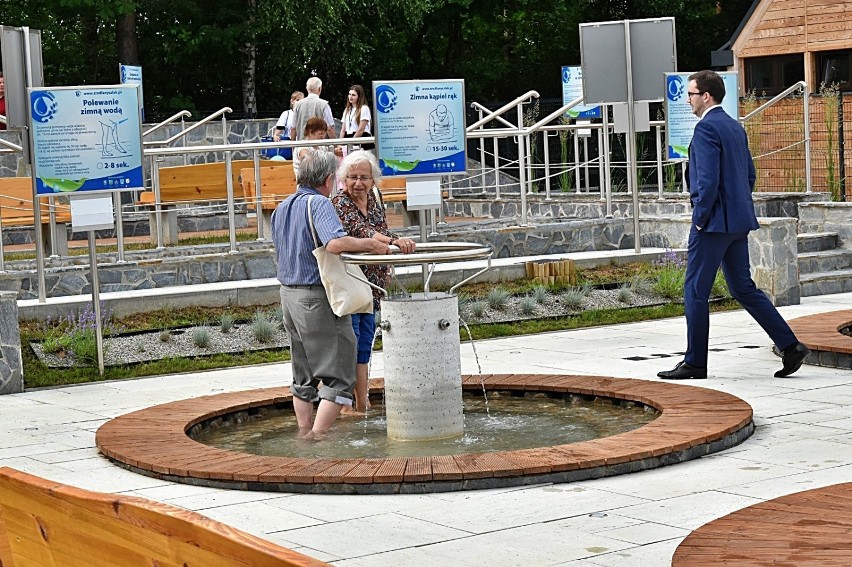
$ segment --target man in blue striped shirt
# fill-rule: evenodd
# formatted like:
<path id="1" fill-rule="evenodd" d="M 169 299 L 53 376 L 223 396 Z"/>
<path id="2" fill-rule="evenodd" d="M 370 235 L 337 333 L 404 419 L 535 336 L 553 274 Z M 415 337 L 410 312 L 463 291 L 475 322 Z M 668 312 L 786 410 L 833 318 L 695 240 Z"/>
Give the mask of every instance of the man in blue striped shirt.
<path id="1" fill-rule="evenodd" d="M 302 158 L 297 177 L 298 191 L 279 205 L 272 216 L 272 233 L 278 261 L 277 276 L 282 286 L 280 292 L 284 323 L 290 339 L 293 380 L 291 389 L 300 435 L 312 437 L 329 429 L 338 416 L 342 405 L 351 406 L 356 378 L 356 344 L 350 316 L 336 317 L 331 309 L 322 286 L 318 266 L 312 251 L 316 247 L 308 218 L 309 204 L 317 239 L 330 253 L 357 252 L 387 254 L 391 252 L 387 244 L 372 238 L 355 238 L 347 235 L 328 197 L 335 183 L 336 158 L 331 152 L 310 150 Z M 315 418 L 312 403 L 318 400 L 319 404 Z"/>

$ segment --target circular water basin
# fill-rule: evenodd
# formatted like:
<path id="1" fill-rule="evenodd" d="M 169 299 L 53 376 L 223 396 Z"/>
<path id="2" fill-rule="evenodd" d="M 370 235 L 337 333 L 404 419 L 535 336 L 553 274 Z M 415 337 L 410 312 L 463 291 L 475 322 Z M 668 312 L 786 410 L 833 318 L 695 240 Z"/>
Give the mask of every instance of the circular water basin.
<path id="1" fill-rule="evenodd" d="M 631 402 L 612 400 L 592 400 L 577 396 L 555 398 L 542 394 L 529 394 L 522 397 L 493 392 L 487 397 L 470 392 L 464 396 L 464 432 L 463 436 L 446 439 L 408 441 L 394 440 L 387 436 L 386 421 L 380 396 L 373 397 L 371 410 L 366 415 L 341 418 L 321 442 L 308 442 L 297 437 L 298 428 L 292 409 L 278 408 L 254 412 L 244 411 L 212 419 L 196 425 L 188 432 L 189 436 L 200 443 L 222 449 L 258 455 L 307 458 L 371 458 L 437 456 L 477 452 L 512 451 L 587 441 L 630 431 L 650 423 L 659 414 L 649 407 Z"/>

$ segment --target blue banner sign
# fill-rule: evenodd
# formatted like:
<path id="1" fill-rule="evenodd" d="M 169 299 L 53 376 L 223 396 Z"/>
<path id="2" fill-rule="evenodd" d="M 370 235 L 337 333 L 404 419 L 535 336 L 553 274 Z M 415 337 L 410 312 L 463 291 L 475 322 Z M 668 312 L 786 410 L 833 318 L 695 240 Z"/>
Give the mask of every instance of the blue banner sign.
<path id="1" fill-rule="evenodd" d="M 114 86 L 38 88 L 29 90 L 29 109 L 31 116 L 33 148 L 33 166 L 39 194 L 127 190 L 143 188 L 141 124 L 138 87 L 134 85 Z"/>
<path id="2" fill-rule="evenodd" d="M 144 121 L 144 98 L 142 84 L 142 67 L 133 65 L 119 64 L 120 83 L 125 84 L 134 84 L 139 85 L 139 97 L 142 120 Z"/>
<path id="3" fill-rule="evenodd" d="M 378 159 L 384 176 L 437 175 L 466 172 L 465 100 L 463 80 L 449 80 L 411 81 L 373 81 L 375 133 Z"/>
<path id="4" fill-rule="evenodd" d="M 563 105 L 583 96 L 582 85 L 582 67 L 578 66 L 563 66 L 561 72 Z M 601 118 L 601 106 L 588 106 L 580 104 L 569 109 L 566 113 L 569 118 L 576 119 L 582 119 Z"/>
<path id="5" fill-rule="evenodd" d="M 687 93 L 688 77 L 693 73 L 665 73 L 665 79 L 666 93 L 665 104 L 667 159 L 671 161 L 688 159 L 688 149 L 692 139 L 694 128 L 699 118 L 692 113 L 692 109 L 688 101 Z M 738 118 L 737 73 L 733 72 L 719 72 L 724 82 L 726 94 L 722 102 L 722 107 L 734 120 Z"/>

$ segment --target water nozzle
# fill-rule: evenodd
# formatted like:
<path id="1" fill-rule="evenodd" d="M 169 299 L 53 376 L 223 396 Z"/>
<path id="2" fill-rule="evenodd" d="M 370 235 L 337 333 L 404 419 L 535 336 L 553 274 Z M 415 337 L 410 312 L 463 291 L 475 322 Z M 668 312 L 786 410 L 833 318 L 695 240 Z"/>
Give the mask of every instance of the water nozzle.
<path id="1" fill-rule="evenodd" d="M 449 321 L 445 319 L 441 319 L 438 323 L 438 325 L 441 330 L 445 330 L 449 328 L 450 327 L 450 323 Z"/>

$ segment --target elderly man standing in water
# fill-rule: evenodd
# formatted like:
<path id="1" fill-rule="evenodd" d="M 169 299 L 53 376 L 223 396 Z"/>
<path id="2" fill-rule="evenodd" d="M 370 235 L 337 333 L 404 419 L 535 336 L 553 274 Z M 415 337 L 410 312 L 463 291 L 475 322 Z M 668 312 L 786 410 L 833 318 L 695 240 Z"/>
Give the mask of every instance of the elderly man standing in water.
<path id="1" fill-rule="evenodd" d="M 312 437 L 329 429 L 338 417 L 342 406 L 352 406 L 356 377 L 356 344 L 350 316 L 337 317 L 331 309 L 321 282 L 318 265 L 313 253 L 316 241 L 334 255 L 344 252 L 391 253 L 388 244 L 372 238 L 356 238 L 347 235 L 328 197 L 333 189 L 336 158 L 331 152 L 308 150 L 303 156 L 297 177 L 298 191 L 277 206 L 272 218 L 272 232 L 278 263 L 278 279 L 282 286 L 280 292 L 284 324 L 290 339 L 293 380 L 291 389 L 300 435 Z M 314 418 L 313 405 L 317 400 L 319 404 Z M 309 214 L 314 228 L 312 232 Z"/>

